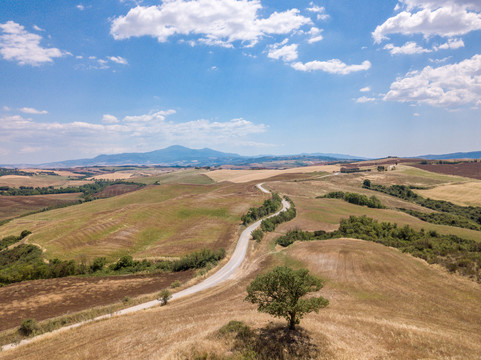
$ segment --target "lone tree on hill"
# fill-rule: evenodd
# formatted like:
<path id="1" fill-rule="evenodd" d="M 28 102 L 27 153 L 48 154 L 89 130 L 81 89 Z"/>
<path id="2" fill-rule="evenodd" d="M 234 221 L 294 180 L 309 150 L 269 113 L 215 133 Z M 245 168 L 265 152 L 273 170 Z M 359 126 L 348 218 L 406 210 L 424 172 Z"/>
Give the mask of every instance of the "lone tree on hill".
<path id="1" fill-rule="evenodd" d="M 293 270 L 287 267 L 276 267 L 273 271 L 256 277 L 247 288 L 247 296 L 245 300 L 258 305 L 258 311 L 264 312 L 279 318 L 282 317 L 287 320 L 289 329 L 294 330 L 296 325 L 305 314 L 313 311 L 317 312 L 328 305 L 329 301 L 322 297 L 313 297 L 305 299 L 301 298 L 308 293 L 319 291 L 322 287 L 321 280 L 311 275 L 307 269 Z"/>

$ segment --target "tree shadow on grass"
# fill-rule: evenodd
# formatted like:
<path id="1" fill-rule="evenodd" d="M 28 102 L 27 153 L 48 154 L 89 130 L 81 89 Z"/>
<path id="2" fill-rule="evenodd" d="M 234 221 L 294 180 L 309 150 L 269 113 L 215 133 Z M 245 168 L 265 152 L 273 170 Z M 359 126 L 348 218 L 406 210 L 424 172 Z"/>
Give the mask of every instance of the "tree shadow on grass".
<path id="1" fill-rule="evenodd" d="M 270 323 L 264 328 L 252 330 L 245 324 L 238 322 L 237 326 L 235 330 L 230 331 L 234 341 L 232 350 L 236 353 L 241 354 L 243 359 L 248 359 L 271 360 L 275 359 L 284 360 L 330 358 L 332 355 L 328 349 L 328 341 L 322 336 L 317 336 L 314 340 L 307 331 L 298 326 L 295 331 L 287 329 L 285 325 Z"/>

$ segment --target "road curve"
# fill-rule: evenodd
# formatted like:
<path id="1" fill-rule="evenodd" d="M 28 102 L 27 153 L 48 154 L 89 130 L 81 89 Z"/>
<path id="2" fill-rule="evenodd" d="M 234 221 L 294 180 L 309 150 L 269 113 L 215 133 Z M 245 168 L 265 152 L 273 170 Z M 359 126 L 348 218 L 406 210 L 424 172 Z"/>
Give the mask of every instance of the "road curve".
<path id="1" fill-rule="evenodd" d="M 199 283 L 176 293 L 172 295 L 171 300 L 179 299 L 186 296 L 208 289 L 225 281 L 231 277 L 240 266 L 245 257 L 251 236 L 252 231 L 259 227 L 262 220 L 259 220 L 247 227 L 241 234 L 235 249 L 229 261 L 219 270 L 211 276 Z M 90 322 L 96 321 L 109 318 L 113 316 L 117 316 L 131 313 L 157 306 L 161 304 L 161 300 L 153 300 L 148 302 L 124 309 L 113 313 L 100 316 L 93 319 L 67 326 L 51 332 L 40 335 L 34 338 L 25 339 L 17 343 L 8 344 L 1 347 L 2 351 L 12 349 L 21 345 L 24 345 L 41 338 L 55 333 L 75 328 Z M 268 218 L 275 216 L 284 211 L 290 208 L 290 203 L 283 199 L 282 202 L 282 209 L 274 214 L 270 215 Z M 259 190 L 265 193 L 269 194 L 270 192 L 264 188 L 262 183 L 255 185 Z"/>

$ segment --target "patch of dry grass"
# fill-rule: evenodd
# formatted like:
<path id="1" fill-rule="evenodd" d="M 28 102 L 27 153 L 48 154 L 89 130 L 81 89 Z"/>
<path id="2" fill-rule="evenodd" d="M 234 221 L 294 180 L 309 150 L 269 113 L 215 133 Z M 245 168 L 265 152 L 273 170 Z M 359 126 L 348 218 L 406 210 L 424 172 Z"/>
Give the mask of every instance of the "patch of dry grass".
<path id="1" fill-rule="evenodd" d="M 297 243 L 287 250 L 289 256 L 303 262 L 314 273 L 327 280 L 320 294 L 330 300 L 330 306 L 316 314 L 309 314 L 301 322 L 302 328 L 319 350 L 316 358 L 351 359 L 391 358 L 396 359 L 442 358 L 479 359 L 481 352 L 481 290 L 477 284 L 447 273 L 424 262 L 378 244 L 356 240 L 338 239 L 329 241 Z M 129 359 L 133 358 L 166 359 L 185 359 L 208 353 L 226 357 L 232 355 L 232 344 L 216 335 L 219 329 L 230 320 L 238 320 L 257 330 L 283 327 L 285 322 L 257 312 L 254 306 L 244 301 L 246 287 L 256 272 L 274 262 L 261 262 L 261 257 L 254 257 L 244 270 L 248 275 L 192 297 L 172 302 L 167 306 L 87 325 L 1 354 L 1 359 L 43 359 L 47 358 L 66 359 Z"/>
<path id="2" fill-rule="evenodd" d="M 137 191 L 106 199 L 97 200 L 69 207 L 36 214 L 12 221 L 0 227 L 0 237 L 16 234 L 25 229 L 32 231 L 29 241 L 39 244 L 47 250 L 45 255 L 49 258 L 74 259 L 90 259 L 100 256 L 106 256 L 113 260 L 127 253 L 136 257 L 167 256 L 178 256 L 203 248 L 229 248 L 236 238 L 241 216 L 250 206 L 255 206 L 264 200 L 266 196 L 250 184 L 235 185 L 226 183 L 221 185 L 167 185 L 151 186 Z"/>
<path id="3" fill-rule="evenodd" d="M 264 180 L 276 176 L 288 174 L 301 174 L 317 172 L 327 172 L 331 173 L 340 171 L 340 165 L 322 165 L 318 166 L 310 166 L 286 169 L 282 170 L 217 170 L 205 173 L 216 182 L 229 181 L 235 183 L 241 183 Z"/>
<path id="4" fill-rule="evenodd" d="M 415 192 L 426 198 L 429 198 L 437 200 L 444 200 L 463 206 L 481 206 L 481 181 L 477 181 L 473 182 L 469 182 L 458 184 L 453 184 L 437 186 L 431 189 L 425 190 L 415 190 Z"/>

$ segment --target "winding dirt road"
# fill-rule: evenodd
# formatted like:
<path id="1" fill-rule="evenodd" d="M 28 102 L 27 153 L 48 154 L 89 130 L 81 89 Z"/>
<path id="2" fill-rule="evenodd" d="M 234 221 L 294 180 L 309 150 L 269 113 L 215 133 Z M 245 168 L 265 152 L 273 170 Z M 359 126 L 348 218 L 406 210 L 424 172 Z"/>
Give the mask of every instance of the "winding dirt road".
<path id="1" fill-rule="evenodd" d="M 235 249 L 229 261 L 218 271 L 211 276 L 199 283 L 176 293 L 172 295 L 171 300 L 179 299 L 205 290 L 217 285 L 229 279 L 237 270 L 245 258 L 252 232 L 260 226 L 262 220 L 259 220 L 247 227 L 241 234 Z M 86 321 L 70 325 L 51 332 L 40 335 L 34 338 L 25 339 L 18 343 L 9 344 L 2 346 L 1 350 L 4 351 L 20 346 L 53 334 L 75 328 L 90 322 L 106 319 L 114 316 L 118 316 L 128 314 L 160 305 L 163 301 L 159 300 L 153 300 L 148 302 L 131 307 L 109 314 L 97 317 L 93 319 Z M 290 203 L 283 199 L 282 202 L 282 209 L 269 217 L 273 217 L 290 208 Z M 262 183 L 255 185 L 259 190 L 265 193 L 269 194 L 270 192 L 264 188 Z"/>

